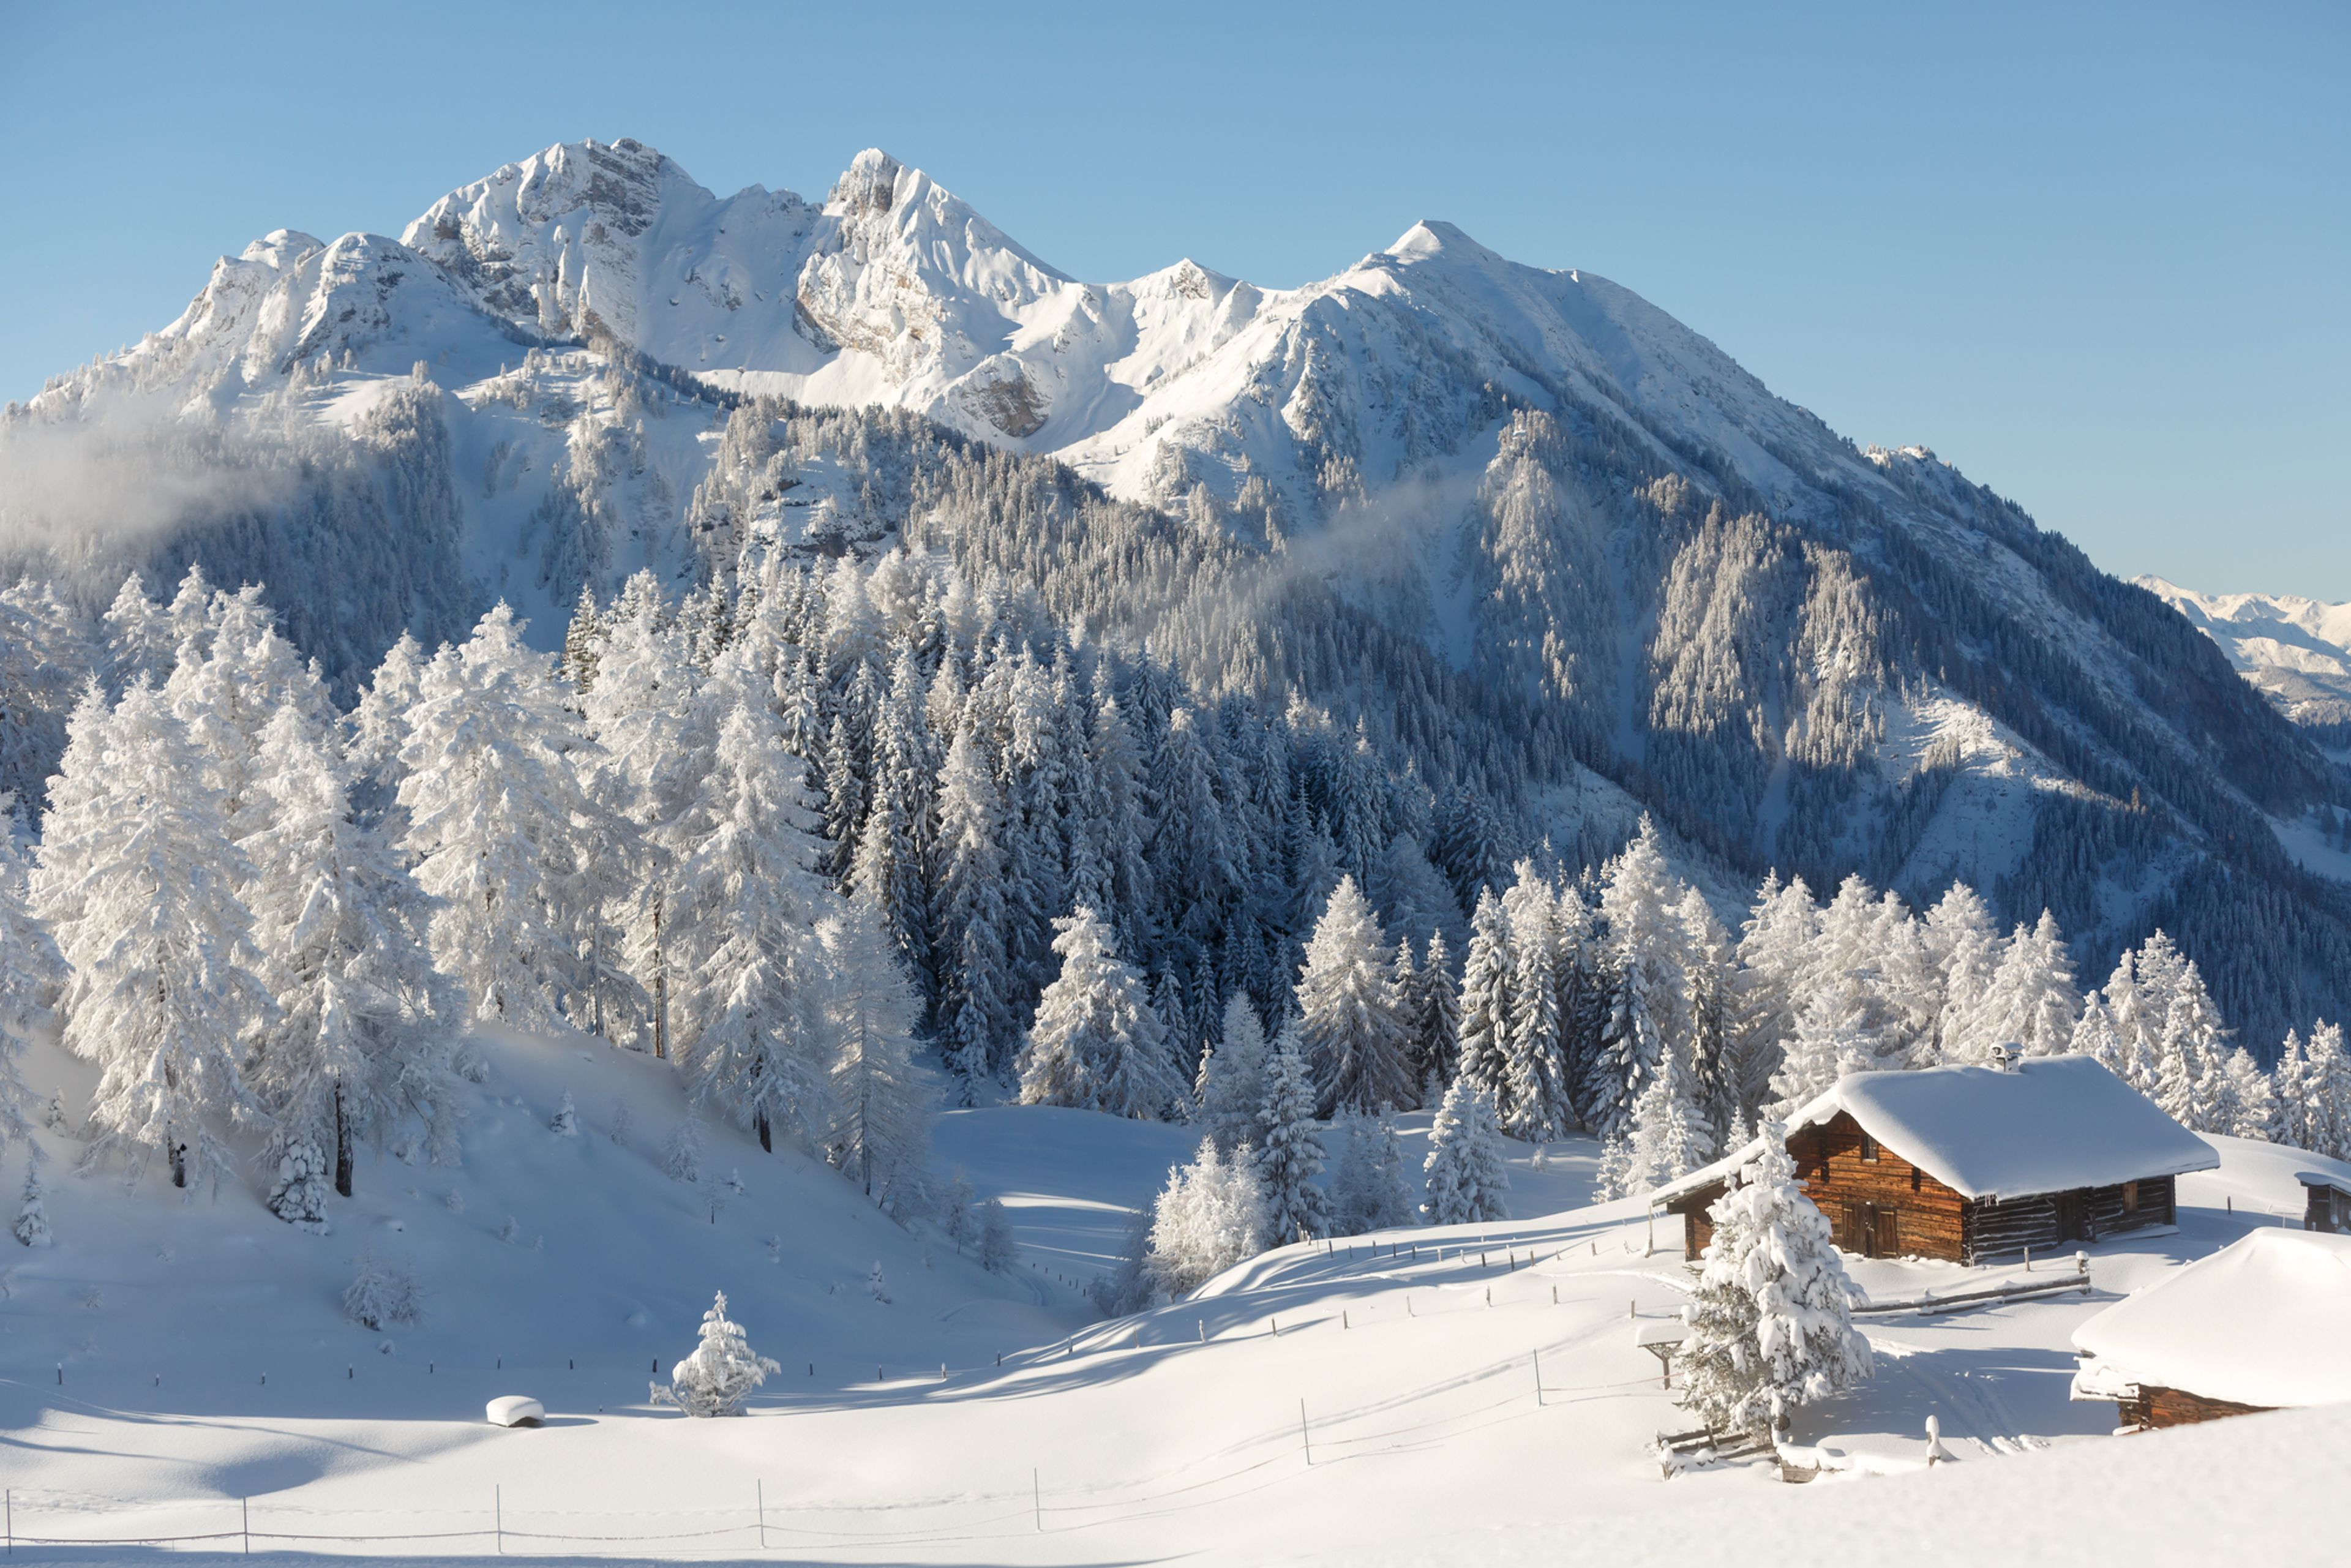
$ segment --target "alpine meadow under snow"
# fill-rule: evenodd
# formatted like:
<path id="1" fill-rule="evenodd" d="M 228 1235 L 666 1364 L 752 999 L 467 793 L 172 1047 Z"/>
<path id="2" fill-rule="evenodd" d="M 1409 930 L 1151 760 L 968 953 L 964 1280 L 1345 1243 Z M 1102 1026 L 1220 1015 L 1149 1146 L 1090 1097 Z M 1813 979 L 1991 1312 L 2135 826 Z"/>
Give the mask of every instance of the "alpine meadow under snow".
<path id="1" fill-rule="evenodd" d="M 2065 1394 L 2083 1321 L 2351 1178 L 2351 826 L 2338 615 L 2123 584 L 1921 447 L 1857 449 L 1621 287 L 1508 262 L 1439 222 L 1306 288 L 1263 290 L 1187 262 L 1122 285 L 1069 279 L 915 171 L 866 152 L 820 204 L 757 188 L 720 200 L 649 147 L 559 145 L 438 200 L 399 237 L 274 233 L 222 263 L 181 319 L 0 417 L 0 1141 L 14 1256 L 0 1261 L 0 1377 L 15 1542 L 449 1552 L 726 1551 L 1057 1562 L 1141 1556 L 1550 1560 L 1576 1520 L 1626 1562 L 1687 1561 L 1696 1521 L 1792 1560 L 1823 1523 L 2108 1497 L 2159 1557 L 2221 1541 L 2209 1520 L 2155 1527 L 2162 1478 L 2341 1438 L 2336 1411 L 2105 1442 L 2113 1413 Z M 1925 1147 L 1980 1076 L 2006 1094 L 2064 1082 L 2035 1169 L 2098 1144 L 2098 1105 L 2130 1104 L 2182 1147 L 2175 1219 L 2017 1267 L 1845 1255 L 1782 1139 L 1826 1105 L 1876 1104 Z M 1651 1195 L 1709 1166 L 1729 1181 L 1693 1268 Z M 1753 1492 L 1755 1477 L 1873 1485 L 1860 1504 Z M 2074 1521 L 2034 1546 L 2063 1555 L 2101 1540 Z"/>

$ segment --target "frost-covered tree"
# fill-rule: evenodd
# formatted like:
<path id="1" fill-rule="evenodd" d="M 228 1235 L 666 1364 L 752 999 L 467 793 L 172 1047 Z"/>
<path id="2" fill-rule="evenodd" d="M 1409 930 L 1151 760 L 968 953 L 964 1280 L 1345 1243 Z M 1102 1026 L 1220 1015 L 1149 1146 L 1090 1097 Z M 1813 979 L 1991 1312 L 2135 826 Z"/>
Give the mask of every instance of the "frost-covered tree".
<path id="1" fill-rule="evenodd" d="M 1506 1070 L 1496 1097 L 1501 1125 L 1507 1134 L 1531 1142 L 1543 1142 L 1564 1132 L 1573 1122 L 1562 1019 L 1562 967 L 1573 959 L 1564 952 L 1557 903 L 1549 885 L 1530 862 L 1521 862 L 1503 904 L 1511 919 L 1515 966 L 1510 983 L 1511 1010 L 1506 1040 Z"/>
<path id="2" fill-rule="evenodd" d="M 1619 1135 L 1625 1147 L 1608 1163 L 1612 1183 L 1604 1197 L 1622 1197 L 1647 1192 L 1698 1167 L 1712 1156 L 1711 1139 L 1703 1130 L 1701 1112 L 1691 1103 L 1688 1085 L 1675 1053 L 1668 1053 L 1635 1106 L 1626 1132 Z"/>
<path id="3" fill-rule="evenodd" d="M 28 1247 L 42 1247 L 53 1244 L 53 1234 L 46 1208 L 46 1190 L 40 1177 L 37 1153 L 28 1156 L 18 1207 L 12 1228 L 12 1233 L 20 1244 Z"/>
<path id="4" fill-rule="evenodd" d="M 2323 1021 L 2314 1025 L 2307 1045 L 2308 1062 L 2304 1077 L 2305 1148 L 2337 1159 L 2351 1160 L 2351 1051 L 2346 1051 L 2342 1025 Z"/>
<path id="5" fill-rule="evenodd" d="M 2019 925 L 2006 946 L 1977 1009 L 1979 1037 L 1993 1043 L 2015 1043 L 2029 1056 L 2054 1056 L 2069 1050 L 2080 1007 L 2071 961 L 2053 917 L 2045 909 L 2033 927 Z"/>
<path id="6" fill-rule="evenodd" d="M 1760 887 L 1736 950 L 1737 969 L 1731 984 L 1730 1048 L 1734 1063 L 1731 1074 L 1740 1110 L 1750 1117 L 1771 1099 L 1771 1085 L 1803 1002 L 1800 987 L 1818 930 L 1818 911 L 1808 887 L 1800 877 L 1782 884 L 1774 872 Z"/>
<path id="7" fill-rule="evenodd" d="M 1711 1432 L 1784 1432 L 1795 1410 L 1863 1380 L 1872 1370 L 1868 1342 L 1851 1323 L 1855 1291 L 1834 1246 L 1829 1223 L 1803 1193 L 1784 1146 L 1784 1127 L 1775 1121 L 1763 1126 L 1759 1156 L 1708 1212 L 1715 1229 L 1691 1302 L 1683 1309 L 1688 1334 L 1676 1358 L 1684 1376 L 1683 1402 Z"/>
<path id="8" fill-rule="evenodd" d="M 1269 1224 L 1265 1196 L 1246 1148 L 1230 1159 L 1218 1151 L 1212 1138 L 1203 1138 L 1191 1163 L 1173 1168 L 1153 1208 L 1144 1272 L 1154 1291 L 1173 1298 L 1187 1294 L 1214 1275 L 1264 1250 Z"/>
<path id="9" fill-rule="evenodd" d="M 254 1123 L 263 1113 L 238 1065 L 242 1046 L 273 1017 L 269 998 L 249 968 L 252 916 L 237 894 L 250 869 L 228 835 L 224 802 L 179 722 L 154 689 L 141 684 L 110 715 L 95 701 L 78 709 L 40 852 L 35 907 L 51 924 L 72 974 L 62 1000 L 65 1047 L 100 1068 L 90 1119 L 89 1160 L 121 1151 L 135 1176 L 152 1155 L 164 1158 L 174 1186 L 186 1186 L 193 1172 L 229 1173 L 231 1155 L 215 1130 L 223 1122 Z"/>
<path id="10" fill-rule="evenodd" d="M 2220 1131 L 2211 1124 L 2210 1096 L 2220 1082 L 2225 1030 L 2193 960 L 2186 962 L 2168 989 L 2169 1000 L 2156 1044 L 2157 1072 L 2152 1096 L 2159 1107 L 2182 1125 L 2197 1131 Z"/>
<path id="11" fill-rule="evenodd" d="M 1389 981 L 1387 943 L 1377 918 L 1352 876 L 1341 877 L 1308 945 L 1296 992 L 1298 1039 L 1315 1076 L 1318 1117 L 1342 1110 L 1365 1112 L 1384 1104 L 1412 1104 L 1416 1089 L 1407 1066 L 1405 1032 Z"/>
<path id="12" fill-rule="evenodd" d="M 1334 1234 L 1355 1235 L 1416 1223 L 1416 1203 L 1395 1129 L 1385 1113 L 1375 1118 L 1358 1115 L 1348 1119 L 1330 1186 L 1332 1224 Z"/>
<path id="13" fill-rule="evenodd" d="M 485 616 L 464 646 L 443 649 L 424 673 L 400 759 L 405 773 L 397 796 L 407 820 L 402 847 L 413 858 L 417 883 L 441 902 L 430 932 L 435 960 L 466 988 L 478 1019 L 539 1027 L 560 1018 L 565 996 L 581 980 L 577 940 L 596 911 L 582 882 L 610 862 L 618 828 L 581 782 L 593 750 L 569 714 L 547 659 L 526 647 L 512 612 L 502 603 Z"/>
<path id="14" fill-rule="evenodd" d="M 704 1149 L 704 1139 L 699 1118 L 690 1113 L 674 1126 L 664 1144 L 662 1164 L 664 1174 L 674 1180 L 685 1184 L 697 1184 L 700 1179 Z"/>
<path id="15" fill-rule="evenodd" d="M 1268 1047 L 1256 1010 L 1245 992 L 1236 990 L 1226 1003 L 1221 1041 L 1205 1060 L 1200 1113 L 1212 1140 L 1227 1154 L 1256 1139 L 1259 1111 L 1264 1101 Z"/>
<path id="16" fill-rule="evenodd" d="M 1462 1020 L 1459 990 L 1450 967 L 1450 953 L 1441 930 L 1430 935 L 1425 959 L 1418 971 L 1418 986 L 1412 1014 L 1408 1065 L 1421 1085 L 1420 1103 L 1430 1105 L 1441 1099 L 1443 1089 L 1460 1070 Z"/>
<path id="17" fill-rule="evenodd" d="M 1040 996 L 1022 1059 L 1021 1102 L 1101 1110 L 1118 1116 L 1153 1120 L 1182 1092 L 1168 1065 L 1165 1030 L 1148 998 L 1140 975 L 1113 951 L 1112 932 L 1092 909 L 1082 905 L 1057 922 L 1052 949 L 1061 959 L 1061 973 Z"/>
<path id="18" fill-rule="evenodd" d="M 2002 1042 L 1986 1036 L 1998 1030 L 1982 1019 L 1982 1010 L 2002 957 L 2001 944 L 1987 905 L 1972 887 L 1956 881 L 1927 915 L 1925 936 L 1928 957 L 1941 983 L 1935 1032 L 1936 1060 L 1952 1064 L 1987 1061 L 1990 1046 Z"/>
<path id="19" fill-rule="evenodd" d="M 1609 867 L 1600 906 L 1608 929 L 1612 969 L 1617 977 L 1614 1011 L 1602 1050 L 1593 1063 L 1589 1099 L 1593 1111 L 1593 1129 L 1604 1138 L 1621 1132 L 1665 1051 L 1683 1048 L 1689 1037 L 1687 929 L 1676 912 L 1685 887 L 1667 867 L 1659 833 L 1645 813 L 1639 832 Z"/>
<path id="20" fill-rule="evenodd" d="M 1512 1000 L 1510 984 L 1514 965 L 1510 922 L 1500 899 L 1489 886 L 1480 892 L 1474 914 L 1458 996 L 1460 1050 L 1458 1076 L 1468 1078 L 1497 1092 L 1507 1078 Z"/>
<path id="21" fill-rule="evenodd" d="M 1865 1026 L 1866 1002 L 1849 987 L 1836 986 L 1817 990 L 1802 1009 L 1779 1071 L 1772 1078 L 1773 1104 L 1778 1114 L 1784 1116 L 1830 1087 L 1845 1072 L 1868 1070 L 1873 1064 L 1871 1053 L 1878 1037 Z"/>
<path id="22" fill-rule="evenodd" d="M 1425 1192 L 1422 1212 L 1432 1226 L 1479 1223 L 1508 1218 L 1506 1194 L 1510 1186 L 1499 1132 L 1488 1090 L 1465 1077 L 1450 1086 L 1433 1123 L 1430 1151 L 1424 1163 Z"/>
<path id="23" fill-rule="evenodd" d="M 2220 1080 L 2225 1086 L 2225 1098 L 2216 1094 L 2210 1113 L 2217 1128 L 2237 1137 L 2273 1142 L 2284 1142 L 2279 1103 L 2273 1082 L 2243 1047 L 2229 1051 L 2220 1068 Z"/>
<path id="24" fill-rule="evenodd" d="M 1325 1151 L 1316 1124 L 1314 1088 L 1293 1028 L 1285 1028 L 1277 1039 L 1268 1061 L 1264 1099 L 1259 1112 L 1255 1166 L 1265 1191 L 1269 1240 L 1275 1245 L 1292 1239 L 1319 1237 L 1328 1232 L 1328 1207 L 1324 1193 L 1312 1180 L 1324 1167 Z"/>
<path id="25" fill-rule="evenodd" d="M 952 1064 L 963 1081 L 966 1103 L 971 1103 L 976 1082 L 995 1075 L 1004 1061 L 1013 1030 L 1003 887 L 1000 800 L 972 723 L 967 718 L 955 735 L 940 773 L 937 794 L 940 877 L 935 928 L 940 964 L 939 1030 Z"/>
<path id="26" fill-rule="evenodd" d="M 831 1097 L 836 1114 L 825 1144 L 834 1162 L 888 1212 L 899 1215 L 919 1207 L 926 1184 L 928 1095 L 913 1061 L 914 1000 L 893 948 L 867 897 L 860 895 L 821 924 L 819 932 L 831 972 L 825 1010 L 830 1033 Z"/>
<path id="27" fill-rule="evenodd" d="M 977 1242 L 977 1260 L 982 1268 L 991 1272 L 1005 1273 L 1018 1261 L 1018 1252 L 1008 1212 L 999 1199 L 992 1196 L 979 1205 L 979 1233 Z"/>
<path id="28" fill-rule="evenodd" d="M 649 1396 L 653 1404 L 673 1406 L 693 1417 L 741 1416 L 745 1401 L 773 1374 L 781 1370 L 778 1362 L 753 1352 L 743 1326 L 727 1320 L 726 1297 L 719 1291 L 713 1306 L 704 1316 L 696 1350 L 674 1365 L 669 1385 L 649 1384 Z"/>
<path id="29" fill-rule="evenodd" d="M 436 1163 L 455 1162 L 458 1108 L 447 1040 L 463 1005 L 428 951 L 432 907 L 380 831 L 356 821 L 344 767 L 298 706 L 287 703 L 266 725 L 253 760 L 252 814 L 261 822 L 242 845 L 252 870 L 244 893 L 253 915 L 259 978 L 276 1003 L 276 1015 L 248 1059 L 250 1081 L 275 1122 L 264 1164 L 277 1171 L 268 1204 L 282 1218 L 318 1221 L 311 1167 L 330 1168 L 336 1192 L 351 1195 L 355 1145 L 408 1117 L 421 1124 Z"/>
<path id="30" fill-rule="evenodd" d="M 807 810 L 769 718 L 737 706 L 721 724 L 712 766 L 688 814 L 699 841 L 676 869 L 670 941 L 683 977 L 679 1059 L 697 1108 L 719 1108 L 770 1147 L 779 1124 L 817 1145 L 831 1123 L 824 1010 L 828 965 L 813 923 L 820 904 L 832 902 L 813 873 Z"/>
<path id="31" fill-rule="evenodd" d="M 37 1030 L 48 1018 L 47 998 L 64 977 L 64 961 L 46 925 L 33 915 L 28 904 L 29 869 L 19 842 L 14 800 L 0 794 L 0 1154 L 28 1134 L 37 1114 L 37 1098 L 21 1075 L 24 1055 Z"/>
<path id="32" fill-rule="evenodd" d="M 411 1263 L 389 1261 L 365 1248 L 355 1264 L 354 1276 L 343 1293 L 342 1305 L 346 1316 L 364 1328 L 379 1332 L 390 1326 L 415 1326 L 423 1321 L 423 1294 Z"/>

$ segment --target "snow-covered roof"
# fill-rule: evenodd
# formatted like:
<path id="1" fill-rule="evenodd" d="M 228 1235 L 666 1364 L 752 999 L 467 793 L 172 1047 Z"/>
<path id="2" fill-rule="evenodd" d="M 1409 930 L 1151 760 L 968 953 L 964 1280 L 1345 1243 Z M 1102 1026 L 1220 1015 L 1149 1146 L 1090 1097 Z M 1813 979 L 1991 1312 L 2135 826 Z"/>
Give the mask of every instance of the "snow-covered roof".
<path id="1" fill-rule="evenodd" d="M 2351 1402 L 2351 1236 L 2264 1227 L 2124 1299 L 2079 1325 L 2072 1337 L 2076 1349 L 2088 1359 L 2074 1381 L 2076 1398 L 2118 1397 L 2137 1385 L 2179 1389 L 2202 1397 L 2267 1408 Z"/>
<path id="2" fill-rule="evenodd" d="M 1826 1123 L 1845 1113 L 1887 1149 L 1969 1198 L 2011 1198 L 2215 1168 L 2220 1162 L 2211 1145 L 2178 1124 L 2091 1057 L 2065 1056 L 2024 1060 L 2008 1070 L 1974 1066 L 1850 1073 L 1787 1118 L 1788 1132 Z M 1725 1180 L 1760 1153 L 1760 1140 L 1654 1191 L 1649 1202 L 1662 1204 Z"/>

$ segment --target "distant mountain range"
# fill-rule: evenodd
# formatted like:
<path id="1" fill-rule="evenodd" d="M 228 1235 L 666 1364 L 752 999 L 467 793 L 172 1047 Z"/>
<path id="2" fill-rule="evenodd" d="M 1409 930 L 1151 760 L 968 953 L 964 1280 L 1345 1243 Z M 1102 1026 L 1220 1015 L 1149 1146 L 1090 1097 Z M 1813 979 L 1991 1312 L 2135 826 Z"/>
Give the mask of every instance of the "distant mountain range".
<path id="1" fill-rule="evenodd" d="M 2266 1049 L 2288 1023 L 2351 1010 L 2351 914 L 2341 886 L 2294 858 L 2300 825 L 2351 800 L 2343 769 L 2321 749 L 2351 692 L 2340 610 L 2216 599 L 2119 580 L 1923 447 L 1859 448 L 1628 289 L 1586 273 L 1520 266 L 1432 221 L 1319 284 L 1261 289 L 1187 260 L 1123 283 L 1081 283 L 1035 256 L 916 169 L 862 152 L 820 203 L 757 187 L 720 199 L 653 149 L 628 140 L 556 146 L 436 200 L 397 237 L 273 233 L 218 265 L 179 320 L 52 383 L 0 423 L 0 461 L 45 481 L 0 486 L 0 519 L 18 557 L 98 607 L 127 570 L 265 578 L 294 635 L 350 685 L 401 629 L 450 636 L 496 598 L 514 601 L 549 645 L 582 589 L 604 595 L 642 567 L 682 584 L 730 575 L 746 553 L 946 540 L 1029 584 L 1088 634 L 1150 643 L 1206 689 L 1327 704 L 1440 789 L 1467 779 L 1563 847 L 1596 776 L 1660 815 L 1729 888 L 1773 865 L 1826 881 L 1857 870 L 1917 899 L 1965 877 L 2018 919 L 2052 906 L 2090 967 L 2160 922 L 2201 959 L 2249 1042 Z M 1384 653 L 1316 662 L 1316 638 L 1358 623 Z M 172 476 L 128 509 L 91 502 L 123 471 Z"/>
<path id="2" fill-rule="evenodd" d="M 2170 604 L 2218 643 L 2235 668 L 2299 725 L 2336 732 L 2335 745 L 2351 750 L 2351 603 L 2332 604 L 2294 595 L 2207 594 L 2179 587 L 2157 576 L 2141 576 L 2136 581 Z"/>

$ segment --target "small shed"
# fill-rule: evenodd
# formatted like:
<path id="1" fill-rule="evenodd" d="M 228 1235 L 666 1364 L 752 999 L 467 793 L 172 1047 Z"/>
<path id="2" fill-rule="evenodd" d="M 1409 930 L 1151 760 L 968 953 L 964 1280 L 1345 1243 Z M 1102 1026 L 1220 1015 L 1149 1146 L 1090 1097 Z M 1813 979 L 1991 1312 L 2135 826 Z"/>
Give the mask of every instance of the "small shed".
<path id="1" fill-rule="evenodd" d="M 2082 1364 L 2074 1379 L 2073 1398 L 2116 1402 L 2125 1429 L 2161 1427 L 2275 1408 L 2351 1402 L 2351 1349 L 2343 1330 L 2351 1321 L 2351 1237 L 2264 1227 L 2144 1288 L 2083 1322 L 2072 1337 Z"/>
<path id="2" fill-rule="evenodd" d="M 1961 1066 L 1848 1074 L 1787 1119 L 1787 1147 L 1807 1194 L 1830 1220 L 1838 1247 L 1868 1257 L 1920 1256 L 1975 1263 L 2176 1223 L 2176 1176 L 2218 1166 L 2218 1153 L 2091 1057 L 2069 1056 L 2025 1060 L 1994 1067 Z M 1707 1211 L 1761 1149 L 1759 1142 L 1656 1190 L 1649 1202 L 1685 1218 L 1687 1255 L 1698 1259 L 1712 1238 Z"/>
<path id="3" fill-rule="evenodd" d="M 2297 1178 L 2306 1192 L 2305 1230 L 2332 1233 L 2351 1233 L 2351 1185 L 2343 1178 L 2323 1173 L 2306 1172 L 2298 1173 Z"/>

